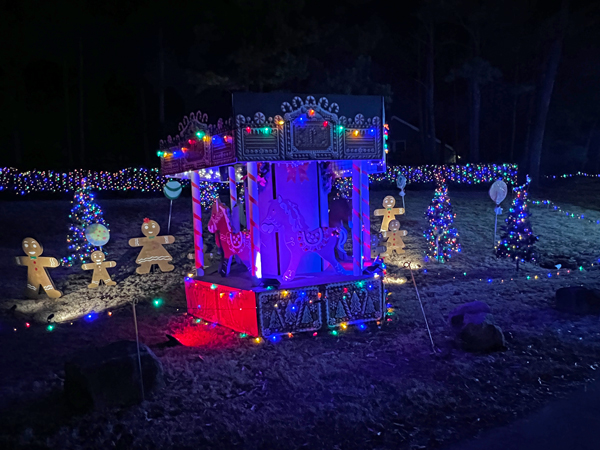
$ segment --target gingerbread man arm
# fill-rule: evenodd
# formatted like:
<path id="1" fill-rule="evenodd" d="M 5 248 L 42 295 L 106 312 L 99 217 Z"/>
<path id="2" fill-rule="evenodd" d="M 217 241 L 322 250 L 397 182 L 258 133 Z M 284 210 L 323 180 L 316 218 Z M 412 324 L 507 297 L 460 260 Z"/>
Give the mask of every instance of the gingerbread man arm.
<path id="1" fill-rule="evenodd" d="M 143 237 L 141 238 L 131 238 L 128 243 L 132 247 L 140 247 L 145 245 L 147 240 L 147 238 Z"/>
<path id="2" fill-rule="evenodd" d="M 95 264 L 91 263 L 86 263 L 88 264 L 82 264 L 82 269 L 85 270 L 92 270 L 94 268 Z"/>
<path id="3" fill-rule="evenodd" d="M 387 231 L 383 231 L 382 234 L 383 237 L 386 238 L 388 237 L 387 233 L 389 232 Z"/>
<path id="4" fill-rule="evenodd" d="M 408 233 L 407 230 L 399 230 L 399 232 L 401 235 L 402 236 L 407 236 Z"/>
<path id="5" fill-rule="evenodd" d="M 391 212 L 392 214 L 397 215 L 401 215 L 405 214 L 405 209 L 403 208 L 393 208 Z"/>
<path id="6" fill-rule="evenodd" d="M 386 210 L 381 209 L 377 209 L 375 210 L 374 211 L 374 216 L 383 216 L 385 214 Z"/>
<path id="7" fill-rule="evenodd" d="M 160 242 L 164 244 L 171 244 L 175 242 L 175 240 L 174 236 L 169 235 L 167 236 L 160 236 L 161 240 Z"/>
<path id="8" fill-rule="evenodd" d="M 105 267 L 110 268 L 115 267 L 117 265 L 115 261 L 108 261 L 105 263 Z"/>
<path id="9" fill-rule="evenodd" d="M 26 260 L 27 262 L 28 257 L 24 256 L 19 256 L 21 257 L 15 257 L 15 261 L 17 265 L 24 266 L 26 265 Z"/>
<path id="10" fill-rule="evenodd" d="M 52 257 L 39 257 L 40 264 L 44 267 L 48 267 L 52 268 L 60 266 L 59 265 L 59 263 L 57 259 Z"/>

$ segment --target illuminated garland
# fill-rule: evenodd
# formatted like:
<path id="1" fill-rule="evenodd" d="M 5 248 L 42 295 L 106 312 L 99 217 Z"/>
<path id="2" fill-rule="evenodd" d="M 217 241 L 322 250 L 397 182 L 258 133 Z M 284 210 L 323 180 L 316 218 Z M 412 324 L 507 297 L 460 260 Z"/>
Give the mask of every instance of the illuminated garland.
<path id="1" fill-rule="evenodd" d="M 170 177 L 161 176 L 159 169 L 127 168 L 116 172 L 79 170 L 66 173 L 51 171 L 40 171 L 36 170 L 21 172 L 14 168 L 0 168 L 0 191 L 8 191 L 20 195 L 24 195 L 35 192 L 74 192 L 82 178 L 86 178 L 91 188 L 96 191 L 123 191 L 160 192 Z M 509 184 L 516 184 L 517 170 L 517 165 L 511 164 L 502 164 L 476 165 L 468 164 L 463 166 L 459 165 L 398 166 L 388 167 L 385 174 L 373 174 L 369 176 L 371 182 L 377 182 L 386 181 L 395 182 L 398 173 L 402 173 L 409 183 L 422 183 L 435 181 L 436 173 L 451 182 L 473 184 L 492 182 L 498 179 L 503 179 Z M 189 185 L 189 179 L 180 180 L 184 186 Z M 338 178 L 336 182 L 339 182 L 345 178 Z"/>
<path id="2" fill-rule="evenodd" d="M 571 213 L 562 209 L 562 208 L 558 206 L 553 202 L 549 200 L 540 200 L 536 201 L 532 200 L 529 200 L 529 203 L 536 206 L 547 206 L 549 209 L 552 205 L 553 210 L 561 213 L 565 213 L 563 217 L 569 218 L 573 218 L 582 220 L 586 220 L 590 223 L 596 224 L 600 225 L 600 220 L 586 219 L 584 214 L 579 214 Z"/>
<path id="3" fill-rule="evenodd" d="M 35 171 L 19 172 L 13 168 L 0 168 L 0 191 L 8 191 L 20 195 L 24 195 L 36 192 L 65 193 L 75 192 L 79 187 L 81 179 L 85 178 L 89 187 L 96 191 L 127 191 L 148 193 L 153 192 L 162 192 L 164 184 L 172 177 L 161 176 L 159 169 L 131 168 L 123 169 L 117 172 L 78 170 L 66 173 L 50 171 Z M 202 181 L 201 200 L 204 207 L 210 206 L 218 194 L 219 183 L 213 183 Z M 182 186 L 189 186 L 189 179 L 181 179 Z"/>
<path id="4" fill-rule="evenodd" d="M 579 172 L 575 173 L 558 175 L 546 175 L 545 177 L 549 179 L 554 179 L 578 177 L 585 177 L 600 178 L 600 174 L 590 174 L 583 172 Z"/>

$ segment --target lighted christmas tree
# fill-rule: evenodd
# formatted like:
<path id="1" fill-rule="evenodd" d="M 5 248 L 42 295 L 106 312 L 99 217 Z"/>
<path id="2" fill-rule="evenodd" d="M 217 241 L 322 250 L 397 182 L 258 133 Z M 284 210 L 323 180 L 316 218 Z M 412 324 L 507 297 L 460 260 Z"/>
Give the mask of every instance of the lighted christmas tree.
<path id="1" fill-rule="evenodd" d="M 452 253 L 461 251 L 457 230 L 452 226 L 455 215 L 452 211 L 452 208 L 445 180 L 440 177 L 436 177 L 437 185 L 431 204 L 425 214 L 429 223 L 428 229 L 423 233 L 427 240 L 427 247 L 425 251 L 427 258 L 432 258 L 442 263 L 448 261 L 451 257 Z"/>
<path id="2" fill-rule="evenodd" d="M 102 211 L 98 204 L 96 203 L 90 187 L 87 183 L 85 177 L 81 181 L 80 188 L 75 192 L 69 217 L 71 221 L 67 237 L 68 249 L 70 256 L 63 258 L 63 265 L 68 266 L 90 262 L 90 256 L 97 248 L 87 241 L 85 234 L 85 229 L 90 225 L 96 223 L 102 224 L 108 228 L 108 224 L 104 220 Z"/>
<path id="3" fill-rule="evenodd" d="M 516 260 L 518 269 L 519 262 L 535 262 L 537 258 L 536 252 L 534 244 L 538 239 L 533 233 L 530 220 L 530 214 L 527 203 L 528 192 L 527 192 L 531 179 L 527 175 L 526 184 L 512 189 L 515 195 L 503 228 L 504 232 L 499 243 L 496 247 L 496 257 L 508 257 Z"/>

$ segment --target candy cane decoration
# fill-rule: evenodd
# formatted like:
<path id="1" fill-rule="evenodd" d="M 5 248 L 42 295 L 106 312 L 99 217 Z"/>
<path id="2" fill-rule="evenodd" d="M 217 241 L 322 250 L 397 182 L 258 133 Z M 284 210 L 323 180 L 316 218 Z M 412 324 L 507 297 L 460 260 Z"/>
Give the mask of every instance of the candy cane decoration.
<path id="1" fill-rule="evenodd" d="M 239 213 L 237 214 L 234 212 L 238 202 L 237 197 L 236 179 L 235 166 L 228 166 L 228 177 L 229 187 L 230 201 L 231 219 L 232 230 L 236 233 L 240 231 Z"/>
<path id="2" fill-rule="evenodd" d="M 258 168 L 256 162 L 247 162 L 248 186 L 248 194 L 247 215 L 249 219 L 249 225 L 251 240 L 252 275 L 258 278 L 262 278 L 261 262 L 260 243 L 259 218 L 258 195 Z"/>
<path id="3" fill-rule="evenodd" d="M 363 161 L 361 169 L 361 181 L 360 190 L 361 204 L 362 226 L 362 233 L 363 257 L 365 261 L 371 261 L 371 248 L 370 225 L 370 216 L 369 193 L 369 177 L 366 169 L 367 165 L 367 161 Z"/>
<path id="4" fill-rule="evenodd" d="M 202 226 L 202 211 L 200 198 L 201 194 L 200 187 L 200 176 L 198 171 L 193 171 L 191 181 L 192 190 L 193 212 L 194 245 L 195 253 L 195 259 L 196 275 L 200 276 L 204 275 L 204 256 L 203 249 Z"/>
<path id="5" fill-rule="evenodd" d="M 353 163 L 352 186 L 353 191 L 352 196 L 352 232 L 353 254 L 353 274 L 357 276 L 362 274 L 363 264 L 362 251 L 363 251 L 361 239 L 362 238 L 361 221 L 361 197 L 360 193 L 361 177 L 361 170 L 360 165 Z"/>

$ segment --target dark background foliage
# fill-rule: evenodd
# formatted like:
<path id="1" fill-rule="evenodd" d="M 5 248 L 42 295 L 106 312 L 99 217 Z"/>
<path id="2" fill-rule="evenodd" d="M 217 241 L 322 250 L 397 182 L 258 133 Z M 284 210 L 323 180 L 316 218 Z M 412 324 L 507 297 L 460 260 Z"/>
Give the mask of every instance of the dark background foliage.
<path id="1" fill-rule="evenodd" d="M 225 0 L 216 2 L 143 2 L 139 0 L 35 1 L 6 2 L 1 8 L 0 54 L 0 166 L 63 170 L 78 167 L 102 170 L 134 165 L 157 166 L 157 140 L 177 132 L 177 123 L 190 111 L 203 110 L 212 122 L 228 114 L 231 91 L 379 94 L 386 97 L 388 120 L 393 115 L 418 127 L 418 147 L 405 155 L 390 155 L 393 161 L 437 163 L 440 159 L 436 138 L 452 146 L 463 162 L 519 162 L 528 167 L 538 140 L 542 149 L 542 171 L 597 170 L 600 141 L 600 51 L 599 2 L 575 1 L 428 0 L 409 4 L 351 0 L 342 2 L 314 1 Z M 548 116 L 543 118 L 544 94 L 550 94 Z M 559 58 L 556 73 L 552 75 L 552 56 Z M 397 122 L 391 122 L 393 139 Z"/>

